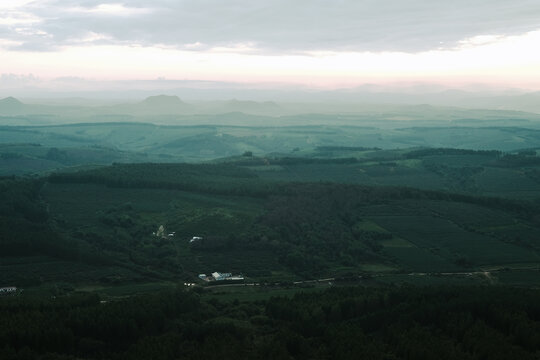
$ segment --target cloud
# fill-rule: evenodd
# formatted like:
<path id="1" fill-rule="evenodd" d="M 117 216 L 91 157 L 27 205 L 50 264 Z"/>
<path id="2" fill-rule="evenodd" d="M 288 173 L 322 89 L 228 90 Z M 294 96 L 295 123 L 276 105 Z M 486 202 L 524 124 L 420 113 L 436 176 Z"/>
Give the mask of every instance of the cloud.
<path id="1" fill-rule="evenodd" d="M 32 74 L 20 74 L 4 73 L 0 75 L 0 84 L 2 87 L 15 86 L 25 86 L 30 84 L 34 85 L 42 81 L 39 78 Z"/>
<path id="2" fill-rule="evenodd" d="M 5 26 L 10 26 L 28 24 L 34 24 L 40 22 L 41 19 L 38 18 L 29 13 L 22 12 L 18 11 L 6 10 L 0 10 L 0 25 Z"/>
<path id="3" fill-rule="evenodd" d="M 540 3 L 536 0 L 462 0 L 444 1 L 422 0 L 286 0 L 152 0 L 113 1 L 101 0 L 46 0 L 30 2 L 13 0 L 13 6 L 0 8 L 0 47 L 12 43 L 11 50 L 54 50 L 80 43 L 92 44 L 96 42 L 117 45 L 160 46 L 197 51 L 216 49 L 266 54 L 277 53 L 297 53 L 318 51 L 403 52 L 413 53 L 443 48 L 454 48 L 486 41 L 493 37 L 520 34 L 539 29 Z"/>
<path id="4" fill-rule="evenodd" d="M 116 3 L 110 4 L 100 4 L 96 6 L 90 7 L 83 7 L 79 6 L 65 9 L 69 12 L 83 14 L 95 15 L 102 16 L 127 17 L 144 15 L 153 13 L 151 8 L 134 8 L 126 7 L 125 5 Z"/>

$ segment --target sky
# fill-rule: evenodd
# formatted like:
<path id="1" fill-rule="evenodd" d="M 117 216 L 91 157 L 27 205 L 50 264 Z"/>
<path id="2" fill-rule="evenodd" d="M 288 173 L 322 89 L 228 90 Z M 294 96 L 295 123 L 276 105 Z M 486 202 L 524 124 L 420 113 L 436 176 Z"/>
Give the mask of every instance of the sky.
<path id="1" fill-rule="evenodd" d="M 367 84 L 393 84 L 432 83 L 454 88 L 477 84 L 502 88 L 540 90 L 540 0 L 293 0 L 135 0 L 131 1 L 25 0 L 0 0 L 0 87 L 48 86 L 83 87 L 91 84 L 123 81 L 178 80 L 256 84 L 279 87 L 296 86 L 319 89 L 353 88 Z"/>

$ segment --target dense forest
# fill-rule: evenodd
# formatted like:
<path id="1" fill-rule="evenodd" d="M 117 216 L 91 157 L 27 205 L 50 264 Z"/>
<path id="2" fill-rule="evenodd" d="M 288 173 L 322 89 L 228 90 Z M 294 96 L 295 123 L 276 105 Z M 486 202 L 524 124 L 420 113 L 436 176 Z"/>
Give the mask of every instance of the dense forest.
<path id="1" fill-rule="evenodd" d="M 400 186 L 374 186 L 329 182 L 288 182 L 265 179 L 260 172 L 234 163 L 202 164 L 143 164 L 119 164 L 74 172 L 54 173 L 45 178 L 3 178 L 0 183 L 4 200 L 0 214 L 3 250 L 1 257 L 11 258 L 9 263 L 22 265 L 29 260 L 24 256 L 46 256 L 65 261 L 75 261 L 101 270 L 85 280 L 102 281 L 119 277 L 132 280 L 180 278 L 190 282 L 200 272 L 209 272 L 213 268 L 227 269 L 261 280 L 285 278 L 307 279 L 365 273 L 365 264 L 403 273 L 414 271 L 439 273 L 443 272 L 476 271 L 487 265 L 500 269 L 510 264 L 520 264 L 534 271 L 540 249 L 536 237 L 539 232 L 538 202 L 435 190 L 423 190 Z M 32 284 L 46 283 L 57 275 L 46 276 L 39 267 L 33 271 L 7 265 L 1 278 L 5 283 Z M 165 238 L 152 236 L 160 224 L 180 235 Z M 90 272 L 81 270 L 61 276 L 69 282 L 78 282 Z M 192 244 L 187 242 L 194 235 L 204 238 Z M 40 263 L 51 261 L 41 258 Z"/>
<path id="2" fill-rule="evenodd" d="M 2 199 L 0 203 L 0 244 L 2 248 L 2 256 L 28 255 L 38 252 L 53 253 L 60 256 L 64 250 L 61 240 L 53 232 L 47 224 L 48 216 L 45 204 L 41 201 L 39 193 L 43 181 L 29 181 L 17 179 L 13 177 L 5 177 L 0 180 L 0 195 Z"/>
<path id="3" fill-rule="evenodd" d="M 117 164 L 110 167 L 73 173 L 53 174 L 48 178 L 52 184 L 102 184 L 112 188 L 178 190 L 217 195 L 264 198 L 263 214 L 253 219 L 247 227 L 211 230 L 216 224 L 210 224 L 204 230 L 206 238 L 192 246 L 193 252 L 213 253 L 226 251 L 240 254 L 247 251 L 270 252 L 278 259 L 279 263 L 298 275 L 306 277 L 324 275 L 335 266 L 349 266 L 364 262 L 384 262 L 386 258 L 381 242 L 392 239 L 392 233 L 371 230 L 362 224 L 369 212 L 367 206 L 391 204 L 409 204 L 429 201 L 468 204 L 501 211 L 537 226 L 537 204 L 515 200 L 400 187 L 378 187 L 347 184 L 325 183 L 291 183 L 273 182 L 261 179 L 256 172 L 234 165 L 220 164 L 191 165 L 187 164 Z M 140 237 L 137 216 L 125 209 L 111 213 L 101 220 L 105 225 L 125 228 L 135 240 Z M 169 269 L 174 268 L 174 261 L 165 260 L 161 264 L 170 264 Z M 113 247 L 113 242 L 100 245 L 109 248 Z M 466 266 L 467 261 L 459 260 L 457 255 L 455 260 Z M 130 218 L 122 223 L 122 216 Z"/>
<path id="4" fill-rule="evenodd" d="M 534 203 L 522 202 L 496 197 L 485 197 L 453 193 L 445 191 L 428 191 L 405 187 L 380 187 L 327 183 L 322 185 L 310 183 L 301 184 L 265 181 L 255 172 L 235 164 L 113 164 L 113 166 L 84 171 L 51 174 L 47 180 L 53 183 L 93 183 L 102 184 L 116 188 L 146 188 L 169 189 L 231 195 L 256 196 L 267 197 L 273 195 L 295 195 L 308 197 L 331 193 L 339 201 L 352 198 L 369 202 L 379 202 L 391 199 L 398 199 L 425 198 L 435 200 L 445 200 L 460 201 L 516 211 L 530 212 L 534 211 Z"/>
<path id="5" fill-rule="evenodd" d="M 5 359 L 220 359 L 229 358 L 242 359 L 479 359 L 538 358 L 540 339 L 539 279 L 540 247 L 539 202 L 519 195 L 497 196 L 505 183 L 495 175 L 520 176 L 519 191 L 537 191 L 536 156 L 529 151 L 514 154 L 442 148 L 391 152 L 375 149 L 330 146 L 318 148 L 317 157 L 266 156 L 243 155 L 203 164 L 169 163 L 116 164 L 53 172 L 45 176 L 9 177 L 0 178 L 0 261 L 2 286 L 18 286 L 16 294 L 0 296 L 0 351 Z M 198 279 L 198 273 L 230 272 L 244 276 L 246 281 L 221 286 Z M 443 180 L 441 187 L 406 186 L 431 175 Z M 369 175 L 374 179 L 400 179 L 394 183 L 362 183 Z M 481 183 L 486 176 L 492 183 Z"/>
<path id="6" fill-rule="evenodd" d="M 223 301 L 210 296 L 202 289 L 174 290 L 113 301 L 105 301 L 93 294 L 77 294 L 49 299 L 10 297 L 0 298 L 0 349 L 3 359 L 207 359 L 431 359 L 537 359 L 540 348 L 540 293 L 536 290 L 514 289 L 491 287 L 438 287 L 424 288 L 412 287 L 390 288 L 336 287 L 320 292 L 301 292 L 291 297 L 272 297 L 266 300 L 241 300 Z"/>

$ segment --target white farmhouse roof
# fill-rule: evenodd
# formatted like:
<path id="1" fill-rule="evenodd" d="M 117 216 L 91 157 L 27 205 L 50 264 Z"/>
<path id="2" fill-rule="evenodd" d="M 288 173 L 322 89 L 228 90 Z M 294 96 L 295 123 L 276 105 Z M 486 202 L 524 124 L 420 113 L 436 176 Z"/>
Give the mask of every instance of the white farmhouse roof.
<path id="1" fill-rule="evenodd" d="M 4 287 L 0 288 L 0 293 L 8 293 L 17 291 L 17 287 L 11 286 L 13 287 Z"/>

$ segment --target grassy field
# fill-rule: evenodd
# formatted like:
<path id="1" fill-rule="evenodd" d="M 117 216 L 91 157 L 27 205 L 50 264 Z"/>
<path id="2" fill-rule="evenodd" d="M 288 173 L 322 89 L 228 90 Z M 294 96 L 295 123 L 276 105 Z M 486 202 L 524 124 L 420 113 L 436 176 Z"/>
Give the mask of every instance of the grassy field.
<path id="1" fill-rule="evenodd" d="M 475 176 L 475 181 L 478 185 L 484 195 L 491 196 L 499 196 L 522 199 L 526 200 L 540 197 L 540 185 L 526 176 L 521 169 L 490 168 L 486 168 L 483 172 Z"/>
<path id="2" fill-rule="evenodd" d="M 374 219 L 374 220 L 394 234 L 424 249 L 429 249 L 450 261 L 463 257 L 472 264 L 483 265 L 494 263 L 508 263 L 517 258 L 525 262 L 540 260 L 537 255 L 521 247 L 503 242 L 488 236 L 464 230 L 447 219 L 423 216 L 388 216 Z"/>

